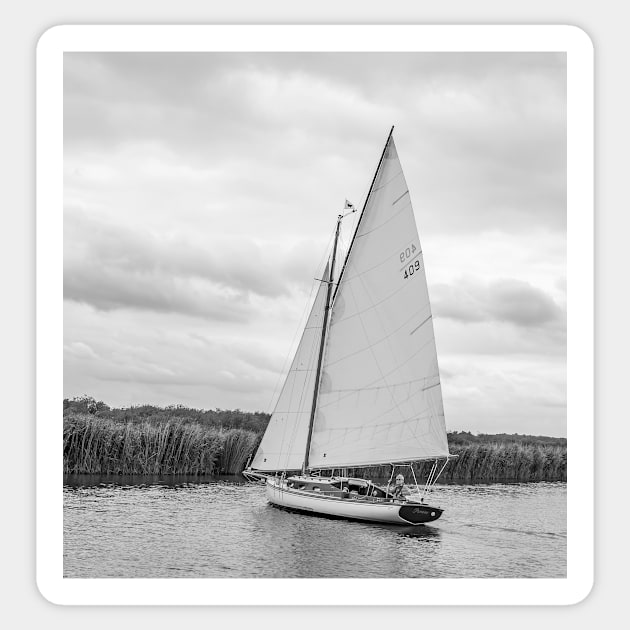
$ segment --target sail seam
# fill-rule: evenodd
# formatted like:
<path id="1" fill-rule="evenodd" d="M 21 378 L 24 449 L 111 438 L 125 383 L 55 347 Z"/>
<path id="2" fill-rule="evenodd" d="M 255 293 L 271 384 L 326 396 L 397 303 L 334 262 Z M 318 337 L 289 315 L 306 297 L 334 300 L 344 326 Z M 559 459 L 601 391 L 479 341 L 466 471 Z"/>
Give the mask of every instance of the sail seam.
<path id="1" fill-rule="evenodd" d="M 372 427 L 376 429 L 391 426 L 401 419 L 383 424 L 376 424 L 375 422 L 386 416 L 396 409 L 400 410 L 397 404 L 396 404 L 380 414 L 371 418 L 361 426 L 364 427 Z M 435 415 L 430 407 L 427 406 L 408 418 L 402 417 L 402 422 L 406 423 L 416 418 L 419 420 L 427 418 L 431 418 Z M 411 393 L 404 399 L 399 402 L 401 403 L 407 403 L 419 394 L 425 391 L 424 388 L 420 388 Z M 337 430 L 330 427 L 329 431 Z M 357 429 L 362 427 L 353 427 Z M 348 428 L 347 426 L 342 428 Z"/>
<path id="2" fill-rule="evenodd" d="M 366 424 L 359 426 L 346 425 L 341 427 L 332 427 L 326 430 L 330 432 L 348 431 L 366 429 L 372 428 L 375 429 L 375 433 L 378 432 L 388 431 L 391 426 L 402 424 L 408 424 L 415 420 L 421 420 L 430 419 L 434 416 L 429 412 L 427 413 L 417 414 L 408 418 L 399 419 L 385 424 L 373 424 L 375 425 Z M 375 418 L 379 419 L 382 415 Z"/>
<path id="3" fill-rule="evenodd" d="M 371 386 L 355 388 L 331 389 L 326 392 L 328 393 L 344 393 L 362 391 L 375 391 L 380 389 L 384 389 L 389 386 L 382 385 L 384 386 Z M 421 382 L 437 378 L 439 378 L 439 374 L 437 374 L 408 381 L 397 382 L 392 386 L 399 387 L 408 386 L 412 384 Z M 432 387 L 432 385 L 426 388 Z"/>

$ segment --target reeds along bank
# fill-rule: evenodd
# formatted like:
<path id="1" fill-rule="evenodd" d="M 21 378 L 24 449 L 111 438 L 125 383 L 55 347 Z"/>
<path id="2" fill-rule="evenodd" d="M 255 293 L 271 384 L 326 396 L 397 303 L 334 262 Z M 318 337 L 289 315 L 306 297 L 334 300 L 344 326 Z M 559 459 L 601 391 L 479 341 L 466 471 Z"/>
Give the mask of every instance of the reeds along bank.
<path id="1" fill-rule="evenodd" d="M 187 474 L 191 475 L 234 474 L 243 470 L 249 455 L 255 448 L 259 437 L 256 433 L 243 429 L 233 429 L 172 421 L 156 423 L 121 423 L 110 419 L 80 414 L 64 416 L 64 473 L 123 474 Z"/>
<path id="2" fill-rule="evenodd" d="M 567 446 L 550 444 L 492 443 L 450 445 L 450 452 L 458 457 L 449 461 L 440 477 L 441 482 L 473 483 L 478 482 L 496 482 L 567 481 Z M 358 476 L 367 475 L 376 478 L 387 478 L 391 471 L 391 466 L 384 466 L 380 469 L 355 469 L 349 473 Z M 418 480 L 425 479 L 429 472 L 433 462 L 422 462 L 413 465 Z"/>

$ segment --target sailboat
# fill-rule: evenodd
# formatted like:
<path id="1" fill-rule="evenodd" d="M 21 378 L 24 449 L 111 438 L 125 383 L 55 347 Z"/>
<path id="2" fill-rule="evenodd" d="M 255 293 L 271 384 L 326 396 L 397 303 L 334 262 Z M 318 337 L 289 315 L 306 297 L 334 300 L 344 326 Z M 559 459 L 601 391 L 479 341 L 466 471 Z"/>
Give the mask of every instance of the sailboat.
<path id="1" fill-rule="evenodd" d="M 337 217 L 333 248 L 295 355 L 263 438 L 243 473 L 248 479 L 264 481 L 269 504 L 299 512 L 370 522 L 409 525 L 418 525 L 439 519 L 444 510 L 424 502 L 450 458 L 433 326 L 421 246 L 409 193 L 393 137 L 391 128 L 339 273 L 335 276 L 340 229 L 343 219 L 356 209 L 346 202 L 351 211 Z M 391 471 L 405 469 L 415 483 L 416 493 L 400 494 L 392 485 L 347 475 L 348 469 L 391 466 Z M 413 463 L 429 460 L 432 464 L 422 493 L 415 475 Z"/>

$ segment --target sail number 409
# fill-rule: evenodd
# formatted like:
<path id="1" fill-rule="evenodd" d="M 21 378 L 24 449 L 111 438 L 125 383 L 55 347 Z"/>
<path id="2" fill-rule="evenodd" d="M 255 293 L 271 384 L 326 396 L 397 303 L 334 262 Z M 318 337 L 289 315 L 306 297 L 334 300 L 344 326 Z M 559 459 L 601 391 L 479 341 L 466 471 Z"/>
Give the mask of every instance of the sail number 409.
<path id="1" fill-rule="evenodd" d="M 406 279 L 411 276 L 417 271 L 420 269 L 420 263 L 417 259 L 413 264 L 411 264 L 405 269 L 404 274 L 404 278 Z"/>

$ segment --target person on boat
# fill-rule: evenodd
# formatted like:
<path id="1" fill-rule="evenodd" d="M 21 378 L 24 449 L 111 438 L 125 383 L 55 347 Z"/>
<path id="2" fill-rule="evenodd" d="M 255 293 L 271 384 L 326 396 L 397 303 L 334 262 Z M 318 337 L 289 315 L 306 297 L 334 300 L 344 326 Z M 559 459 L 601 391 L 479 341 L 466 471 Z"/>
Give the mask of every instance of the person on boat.
<path id="1" fill-rule="evenodd" d="M 396 476 L 395 484 L 393 488 L 388 485 L 388 491 L 394 499 L 403 499 L 406 495 L 410 494 L 409 490 L 405 487 L 404 482 L 404 477 L 401 473 Z"/>

